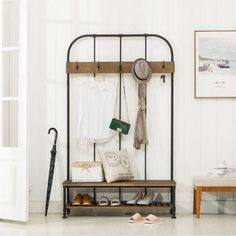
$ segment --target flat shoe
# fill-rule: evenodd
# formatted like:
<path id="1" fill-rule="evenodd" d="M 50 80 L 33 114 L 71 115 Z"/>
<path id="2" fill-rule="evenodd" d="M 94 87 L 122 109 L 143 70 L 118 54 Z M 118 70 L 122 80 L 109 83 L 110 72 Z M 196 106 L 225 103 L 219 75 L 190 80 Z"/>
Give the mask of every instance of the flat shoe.
<path id="1" fill-rule="evenodd" d="M 82 202 L 82 198 L 81 194 L 77 194 L 73 201 L 72 205 L 76 206 L 80 206 Z"/>
<path id="2" fill-rule="evenodd" d="M 128 219 L 128 223 L 136 223 L 143 222 L 144 218 L 143 216 L 142 216 L 138 213 L 135 214 Z"/>
<path id="3" fill-rule="evenodd" d="M 91 203 L 91 199 L 89 195 L 88 194 L 84 194 L 82 197 L 82 205 L 84 206 L 88 206 L 93 205 Z"/>
<path id="4" fill-rule="evenodd" d="M 109 205 L 109 200 L 106 196 L 102 196 L 99 200 L 98 204 L 101 206 L 105 206 Z"/>
<path id="5" fill-rule="evenodd" d="M 152 214 L 149 214 L 146 218 L 145 216 L 145 220 L 144 223 L 147 224 L 153 224 L 159 222 L 160 222 L 160 218 Z"/>
<path id="6" fill-rule="evenodd" d="M 117 197 L 112 197 L 111 200 L 111 206 L 117 206 L 121 205 L 120 199 Z"/>

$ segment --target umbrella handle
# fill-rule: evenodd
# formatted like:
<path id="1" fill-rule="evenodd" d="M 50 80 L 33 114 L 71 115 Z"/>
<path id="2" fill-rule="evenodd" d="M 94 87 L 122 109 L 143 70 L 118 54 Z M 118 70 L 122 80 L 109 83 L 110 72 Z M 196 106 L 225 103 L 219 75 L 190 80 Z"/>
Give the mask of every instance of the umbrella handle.
<path id="1" fill-rule="evenodd" d="M 54 130 L 55 134 L 54 145 L 56 145 L 58 133 L 57 129 L 52 127 L 52 129 L 51 127 L 48 131 L 48 134 L 50 134 L 51 130 Z"/>

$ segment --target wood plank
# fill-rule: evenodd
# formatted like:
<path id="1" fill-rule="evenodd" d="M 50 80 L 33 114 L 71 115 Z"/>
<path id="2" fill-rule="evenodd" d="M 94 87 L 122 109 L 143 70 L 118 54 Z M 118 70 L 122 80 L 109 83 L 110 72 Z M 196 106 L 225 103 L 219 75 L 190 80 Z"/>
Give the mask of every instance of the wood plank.
<path id="1" fill-rule="evenodd" d="M 236 192 L 236 185 L 235 187 L 233 186 L 204 186 L 203 188 L 202 186 L 202 191 L 209 192 Z"/>
<path id="2" fill-rule="evenodd" d="M 153 204 L 148 206 L 136 205 L 127 205 L 113 206 L 107 205 L 109 206 L 102 206 L 95 204 L 97 205 L 85 206 L 74 206 L 70 204 L 67 204 L 66 207 L 68 209 L 107 209 L 111 210 L 118 209 L 123 209 L 132 210 L 138 208 L 146 209 L 155 208 L 171 208 L 172 206 L 172 204 L 168 203 L 164 204 Z"/>
<path id="3" fill-rule="evenodd" d="M 99 73 L 119 73 L 120 69 L 119 68 L 121 63 L 122 71 L 124 73 L 131 73 L 131 67 L 133 63 L 133 61 L 131 62 L 98 62 L 67 62 L 66 65 L 66 72 L 71 74 L 74 73 L 95 73 L 97 72 L 98 64 L 99 66 Z M 162 73 L 162 68 L 163 62 L 159 62 L 153 61 L 149 63 L 152 70 L 152 73 Z M 166 61 L 164 62 L 165 68 L 165 73 L 174 73 L 175 69 L 174 66 L 174 62 L 170 61 Z"/>
<path id="4" fill-rule="evenodd" d="M 176 186 L 176 182 L 173 180 L 146 180 L 148 181 L 142 180 L 127 181 L 121 182 L 115 182 L 111 183 L 103 182 L 73 182 L 69 180 L 67 180 L 63 182 L 63 187 L 169 187 Z"/>

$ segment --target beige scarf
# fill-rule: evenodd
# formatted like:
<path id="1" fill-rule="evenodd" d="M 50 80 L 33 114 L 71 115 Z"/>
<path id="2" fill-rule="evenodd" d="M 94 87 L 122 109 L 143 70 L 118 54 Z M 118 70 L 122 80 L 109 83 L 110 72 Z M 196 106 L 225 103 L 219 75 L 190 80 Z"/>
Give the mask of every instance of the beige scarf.
<path id="1" fill-rule="evenodd" d="M 145 104 L 146 96 L 146 88 L 147 90 L 146 83 L 151 79 L 152 73 L 151 68 L 149 64 L 145 59 L 141 58 L 137 59 L 137 61 L 136 59 L 131 68 L 131 71 L 134 79 L 138 84 L 138 91 L 139 107 L 136 122 L 134 136 L 134 145 L 133 145 L 136 149 L 140 149 L 141 144 L 146 144 L 148 143 L 147 136 L 146 113 L 145 115 L 146 109 L 146 102 Z"/>
<path id="2" fill-rule="evenodd" d="M 134 145 L 133 145 L 136 149 L 140 149 L 141 144 L 146 144 L 148 143 L 147 136 L 147 132 L 146 117 L 145 113 L 146 107 L 145 103 L 146 95 L 146 84 L 139 84 L 138 87 L 138 94 L 139 104 L 139 108 L 136 121 L 134 136 Z"/>

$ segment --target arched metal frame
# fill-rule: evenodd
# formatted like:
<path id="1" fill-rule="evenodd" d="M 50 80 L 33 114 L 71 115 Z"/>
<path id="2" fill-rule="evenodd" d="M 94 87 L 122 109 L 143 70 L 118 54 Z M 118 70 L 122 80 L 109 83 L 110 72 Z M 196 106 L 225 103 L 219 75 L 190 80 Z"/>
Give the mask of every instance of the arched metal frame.
<path id="1" fill-rule="evenodd" d="M 170 52 L 171 62 L 174 62 L 174 56 L 173 49 L 170 43 L 167 39 L 160 35 L 154 34 L 86 34 L 78 37 L 73 40 L 70 44 L 67 51 L 67 63 L 71 62 L 70 61 L 70 55 L 73 45 L 81 39 L 86 38 L 93 38 L 94 46 L 94 63 L 96 60 L 96 38 L 118 38 L 120 39 L 119 43 L 120 47 L 120 56 L 119 61 L 122 62 L 122 38 L 144 38 L 145 45 L 145 59 L 147 59 L 147 38 L 154 37 L 162 40 L 168 45 Z M 174 180 L 174 73 L 171 73 L 171 77 L 170 100 L 171 98 L 170 105 L 170 117 L 171 115 L 170 124 L 170 180 Z M 67 180 L 70 180 L 70 73 L 67 73 Z M 171 187 L 171 202 L 174 204 L 174 208 L 172 210 L 172 217 L 175 218 L 175 187 Z M 146 144 L 145 147 L 145 155 L 144 172 L 145 170 L 144 176 L 146 181 Z M 121 117 L 121 99 L 120 98 L 119 111 L 119 117 Z M 119 136 L 119 149 L 121 149 L 121 133 Z M 95 152 L 96 144 L 94 144 L 94 161 L 95 159 Z M 67 199 L 69 199 L 69 191 L 67 191 Z M 119 88 L 120 94 L 121 97 L 121 82 L 120 85 L 120 90 Z M 121 73 L 120 75 L 120 82 L 121 80 Z M 146 193 L 146 187 L 145 190 Z M 95 189 L 94 192 L 95 195 Z M 65 196 L 65 190 L 64 193 Z M 120 194 L 120 189 L 119 192 Z"/>

